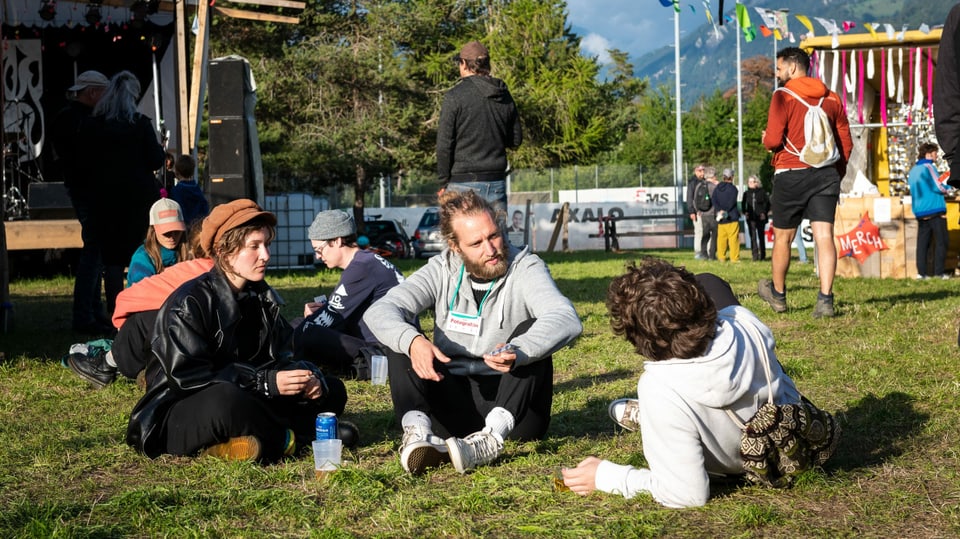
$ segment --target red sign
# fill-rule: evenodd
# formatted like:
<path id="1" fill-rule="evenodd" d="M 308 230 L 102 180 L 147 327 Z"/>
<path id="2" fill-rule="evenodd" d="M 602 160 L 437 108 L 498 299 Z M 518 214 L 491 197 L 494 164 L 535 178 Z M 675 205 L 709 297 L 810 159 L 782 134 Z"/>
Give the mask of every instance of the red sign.
<path id="1" fill-rule="evenodd" d="M 869 212 L 865 211 L 857 226 L 847 233 L 836 237 L 840 244 L 840 251 L 839 256 L 853 256 L 861 265 L 874 251 L 885 250 L 888 248 L 880 236 L 879 229 L 869 218 Z"/>

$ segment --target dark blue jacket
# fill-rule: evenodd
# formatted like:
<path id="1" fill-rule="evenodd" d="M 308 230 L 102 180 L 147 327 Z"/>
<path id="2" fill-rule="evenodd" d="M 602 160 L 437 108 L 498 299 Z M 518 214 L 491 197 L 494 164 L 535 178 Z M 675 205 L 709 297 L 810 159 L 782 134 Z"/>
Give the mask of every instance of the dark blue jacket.
<path id="1" fill-rule="evenodd" d="M 738 188 L 731 182 L 721 181 L 716 187 L 712 195 L 712 201 L 715 210 L 727 212 L 723 219 L 718 219 L 718 223 L 727 223 L 739 221 L 740 217 L 740 213 L 738 209 Z"/>

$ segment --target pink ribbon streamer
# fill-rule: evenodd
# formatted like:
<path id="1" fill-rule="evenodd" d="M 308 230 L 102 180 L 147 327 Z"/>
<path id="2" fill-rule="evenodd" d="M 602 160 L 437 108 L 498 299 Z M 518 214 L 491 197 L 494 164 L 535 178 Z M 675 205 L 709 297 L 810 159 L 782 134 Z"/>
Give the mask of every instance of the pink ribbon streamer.
<path id="1" fill-rule="evenodd" d="M 847 64 L 847 59 L 846 50 L 841 50 L 841 81 L 840 85 L 842 106 L 845 114 L 847 109 L 847 91 L 846 86 Z"/>
<path id="2" fill-rule="evenodd" d="M 912 115 L 913 93 L 913 87 L 914 81 L 912 81 L 914 60 L 914 49 L 910 47 L 908 58 L 907 82 L 908 86 L 908 105 L 907 109 L 909 112 L 906 119 L 906 122 L 908 126 L 912 125 Z"/>
<path id="3" fill-rule="evenodd" d="M 887 127 L 887 100 L 886 77 L 886 51 L 881 49 L 880 54 L 881 65 L 880 68 L 880 74 L 881 78 L 880 83 L 880 94 L 881 100 L 880 105 L 881 121 L 883 128 Z"/>
<path id="4" fill-rule="evenodd" d="M 818 55 L 817 51 L 812 51 L 810 58 L 810 68 L 808 76 L 814 76 L 817 72 Z"/>
<path id="5" fill-rule="evenodd" d="M 856 51 L 858 66 L 857 72 L 858 78 L 858 84 L 857 91 L 858 97 L 857 102 L 857 106 L 859 122 L 862 124 L 864 123 L 863 106 L 865 78 L 864 80 L 865 73 L 864 64 L 863 51 Z"/>
<path id="6" fill-rule="evenodd" d="M 932 49 L 928 48 L 927 53 L 928 64 L 927 69 L 927 84 L 928 116 L 933 119 L 933 102 L 932 98 L 933 94 L 934 69 L 932 55 Z"/>

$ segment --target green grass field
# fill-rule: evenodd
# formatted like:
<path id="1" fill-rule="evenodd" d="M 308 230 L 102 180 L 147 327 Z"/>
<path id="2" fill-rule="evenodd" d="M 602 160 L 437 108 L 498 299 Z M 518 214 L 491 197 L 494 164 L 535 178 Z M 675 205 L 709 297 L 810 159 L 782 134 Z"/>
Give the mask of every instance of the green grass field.
<path id="1" fill-rule="evenodd" d="M 812 320 L 817 284 L 812 265 L 793 265 L 789 281 L 789 313 L 776 315 L 756 295 L 756 279 L 769 276 L 769 263 L 726 264 L 694 261 L 690 252 L 660 251 L 652 253 L 579 253 L 544 255 L 562 291 L 573 301 L 586 329 L 575 345 L 556 354 L 553 420 L 546 440 L 535 443 L 508 443 L 499 462 L 461 477 L 450 466 L 415 478 L 404 473 L 396 456 L 400 431 L 394 422 L 388 388 L 350 380 L 346 418 L 361 427 L 361 444 L 329 482 L 316 483 L 309 458 L 268 466 L 215 460 L 163 457 L 154 461 L 138 455 L 123 442 L 128 414 L 140 395 L 134 384 L 123 382 L 96 391 L 59 363 L 71 343 L 87 340 L 69 331 L 72 278 L 15 281 L 11 286 L 16 318 L 15 330 L 0 339 L 0 537 L 629 537 L 944 537 L 960 535 L 960 480 L 957 461 L 960 432 L 957 331 L 960 308 L 957 280 L 837 279 L 836 319 Z M 738 484 L 716 485 L 705 508 L 667 510 L 645 495 L 632 500 L 598 493 L 585 498 L 552 490 L 551 473 L 590 454 L 624 463 L 644 465 L 640 434 L 616 431 L 605 413 L 608 401 L 635 393 L 642 363 L 625 342 L 610 332 L 604 302 L 607 283 L 630 261 L 645 254 L 660 256 L 696 272 L 711 271 L 729 280 L 742 301 L 774 330 L 780 359 L 803 393 L 824 409 L 836 412 L 845 432 L 837 452 L 824 471 L 807 472 L 793 489 L 778 491 Z M 286 298 L 288 316 L 298 316 L 304 301 L 336 284 L 339 271 L 273 272 L 267 279 Z M 423 262 L 400 261 L 407 275 Z"/>

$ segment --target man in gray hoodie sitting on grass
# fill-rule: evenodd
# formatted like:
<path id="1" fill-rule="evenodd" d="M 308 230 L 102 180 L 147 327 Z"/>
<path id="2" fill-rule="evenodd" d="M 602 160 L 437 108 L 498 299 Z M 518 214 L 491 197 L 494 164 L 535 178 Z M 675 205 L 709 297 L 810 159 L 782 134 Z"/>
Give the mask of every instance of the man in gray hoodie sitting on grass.
<path id="1" fill-rule="evenodd" d="M 450 461 L 460 473 L 494 461 L 501 454 L 504 438 L 523 440 L 543 439 L 549 425 L 553 383 L 552 354 L 575 339 L 583 329 L 572 303 L 560 293 L 544 262 L 526 248 L 518 249 L 506 243 L 492 206 L 473 191 L 444 193 L 440 198 L 441 230 L 449 247 L 367 309 L 363 319 L 378 340 L 388 348 L 390 387 L 394 408 L 404 432 L 400 450 L 401 465 L 413 475 Z M 413 324 L 419 313 L 433 307 L 436 319 L 432 342 Z"/>

